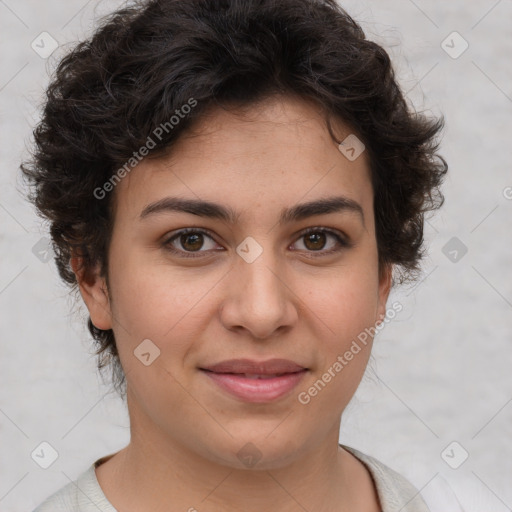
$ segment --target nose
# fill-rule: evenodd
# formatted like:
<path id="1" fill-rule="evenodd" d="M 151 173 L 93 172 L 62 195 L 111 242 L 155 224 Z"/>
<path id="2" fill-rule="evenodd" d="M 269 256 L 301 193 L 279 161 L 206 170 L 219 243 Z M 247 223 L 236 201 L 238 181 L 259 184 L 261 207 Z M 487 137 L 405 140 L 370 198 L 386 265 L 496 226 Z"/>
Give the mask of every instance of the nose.
<path id="1" fill-rule="evenodd" d="M 250 263 L 241 258 L 237 260 L 227 278 L 226 294 L 221 309 L 221 321 L 227 330 L 247 331 L 253 339 L 265 340 L 290 329 L 298 320 L 297 302 L 298 298 L 294 293 L 292 284 L 284 266 L 285 262 L 278 262 L 270 249 L 264 249 L 261 255 L 254 261 Z"/>

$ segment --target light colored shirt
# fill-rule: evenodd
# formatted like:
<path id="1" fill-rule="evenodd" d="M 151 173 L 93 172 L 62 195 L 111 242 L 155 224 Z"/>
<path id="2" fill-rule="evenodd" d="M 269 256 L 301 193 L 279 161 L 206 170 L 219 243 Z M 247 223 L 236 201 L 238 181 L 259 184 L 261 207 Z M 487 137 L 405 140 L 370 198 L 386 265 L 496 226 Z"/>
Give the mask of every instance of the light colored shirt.
<path id="1" fill-rule="evenodd" d="M 366 466 L 372 476 L 383 512 L 431 512 L 415 487 L 401 475 L 371 456 L 364 454 L 356 449 L 341 445 L 345 449 L 351 453 Z M 107 456 L 99 459 L 95 462 L 73 482 L 68 484 L 49 497 L 38 507 L 32 512 L 118 512 L 105 496 L 96 477 L 95 468 L 111 456 Z"/>

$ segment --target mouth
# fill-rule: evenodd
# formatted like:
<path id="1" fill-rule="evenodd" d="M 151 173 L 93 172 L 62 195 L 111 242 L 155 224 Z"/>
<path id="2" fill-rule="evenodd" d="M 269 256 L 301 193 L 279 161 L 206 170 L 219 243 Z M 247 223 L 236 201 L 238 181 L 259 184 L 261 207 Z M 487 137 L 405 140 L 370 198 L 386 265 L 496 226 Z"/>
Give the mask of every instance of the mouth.
<path id="1" fill-rule="evenodd" d="M 277 400 L 289 394 L 298 384 L 309 370 L 302 366 L 291 361 L 282 359 L 275 359 L 263 362 L 240 359 L 221 362 L 212 366 L 200 368 L 201 372 L 217 385 L 220 390 L 245 402 L 262 403 Z"/>
<path id="2" fill-rule="evenodd" d="M 285 375 L 289 375 L 289 373 L 272 374 L 268 375 L 260 374 L 251 374 L 245 373 L 241 374 L 237 373 L 231 373 L 224 372 L 216 374 L 220 375 L 232 375 L 241 377 L 249 379 L 270 379 L 278 377 L 281 377 Z M 215 373 L 217 372 L 209 372 L 211 373 Z M 208 370 L 203 370 L 206 371 L 210 371 Z M 292 373 L 296 373 L 298 372 L 294 372 Z"/>

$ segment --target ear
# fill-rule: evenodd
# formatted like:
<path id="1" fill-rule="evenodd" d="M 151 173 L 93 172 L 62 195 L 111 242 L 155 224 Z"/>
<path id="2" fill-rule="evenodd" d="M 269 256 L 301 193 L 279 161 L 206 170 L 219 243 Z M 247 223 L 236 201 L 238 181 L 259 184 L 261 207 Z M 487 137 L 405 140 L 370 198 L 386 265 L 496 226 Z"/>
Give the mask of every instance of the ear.
<path id="1" fill-rule="evenodd" d="M 388 297 L 391 289 L 392 283 L 392 275 L 393 265 L 389 264 L 383 268 L 379 272 L 378 302 L 377 315 L 376 321 L 381 321 L 385 318 L 386 312 L 386 306 Z"/>
<path id="2" fill-rule="evenodd" d="M 78 283 L 81 295 L 87 307 L 92 322 L 98 329 L 107 330 L 112 329 L 112 316 L 110 302 L 105 278 L 101 277 L 99 271 L 99 264 L 96 268 L 85 271 L 82 258 L 78 256 L 71 256 L 70 263 Z"/>

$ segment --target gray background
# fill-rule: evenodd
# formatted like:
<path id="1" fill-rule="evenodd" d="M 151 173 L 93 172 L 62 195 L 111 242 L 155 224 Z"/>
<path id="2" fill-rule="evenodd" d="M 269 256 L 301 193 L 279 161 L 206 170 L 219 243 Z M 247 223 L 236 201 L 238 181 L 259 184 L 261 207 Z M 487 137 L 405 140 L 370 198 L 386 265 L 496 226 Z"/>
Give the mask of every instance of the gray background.
<path id="1" fill-rule="evenodd" d="M 389 304 L 398 299 L 405 308 L 377 337 L 372 361 L 362 384 L 343 417 L 340 441 L 374 456 L 409 478 L 428 498 L 434 510 L 444 489 L 449 488 L 454 511 L 455 495 L 465 511 L 503 512 L 512 508 L 512 384 L 511 369 L 512 247 L 510 238 L 512 199 L 511 147 L 512 81 L 512 0 L 433 1 L 419 0 L 349 1 L 341 3 L 360 22 L 370 38 L 385 46 L 392 56 L 400 83 L 416 108 L 446 115 L 442 152 L 451 167 L 444 188 L 446 206 L 425 226 L 429 249 L 420 283 L 393 292 Z M 54 264 L 33 253 L 33 247 L 48 233 L 19 192 L 18 164 L 26 153 L 48 76 L 68 45 L 90 33 L 95 19 L 121 5 L 119 1 L 0 0 L 0 173 L 0 306 L 1 310 L 0 411 L 0 509 L 15 512 L 31 510 L 47 496 L 76 477 L 97 458 L 122 448 L 129 440 L 128 419 L 122 403 L 97 376 L 91 344 L 85 328 L 85 310 L 75 304 L 58 278 Z M 48 60 L 40 57 L 30 45 L 45 30 L 61 45 Z M 45 471 L 30 456 L 43 440 L 50 443 L 60 455 Z M 470 47 L 456 59 L 449 56 L 440 44 L 455 30 L 466 40 Z M 450 261 L 452 245 L 445 246 L 455 236 L 459 261 Z M 459 461 L 464 449 L 470 456 L 457 470 L 448 465 Z M 455 52 L 462 46 L 451 35 L 447 42 Z M 453 441 L 460 443 L 452 449 L 444 450 Z M 462 243 L 468 252 L 461 257 Z"/>

